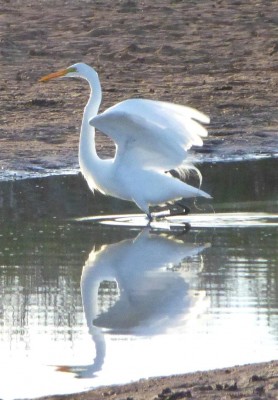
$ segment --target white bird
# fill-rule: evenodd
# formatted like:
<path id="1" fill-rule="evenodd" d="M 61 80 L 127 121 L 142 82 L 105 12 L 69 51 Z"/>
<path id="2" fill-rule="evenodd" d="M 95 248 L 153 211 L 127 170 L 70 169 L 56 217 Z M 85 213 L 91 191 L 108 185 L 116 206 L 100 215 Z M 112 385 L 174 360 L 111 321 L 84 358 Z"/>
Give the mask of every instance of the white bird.
<path id="1" fill-rule="evenodd" d="M 149 207 L 175 201 L 180 199 L 201 196 L 211 199 L 211 196 L 198 188 L 192 187 L 173 175 L 168 171 L 175 169 L 182 175 L 190 169 L 199 170 L 186 161 L 186 152 L 192 145 L 203 146 L 202 137 L 207 136 L 207 130 L 197 122 L 209 123 L 209 117 L 192 108 L 165 102 L 142 99 L 126 99 L 98 115 L 102 97 L 101 85 L 97 72 L 91 67 L 83 63 L 77 63 L 67 68 L 40 78 L 41 83 L 57 77 L 75 77 L 82 78 L 88 81 L 91 91 L 89 100 L 84 110 L 79 147 L 79 162 L 81 171 L 92 191 L 96 189 L 104 194 L 133 202 L 152 219 Z M 97 154 L 95 146 L 95 127 L 114 140 L 116 145 L 116 152 L 114 158 L 102 160 Z"/>

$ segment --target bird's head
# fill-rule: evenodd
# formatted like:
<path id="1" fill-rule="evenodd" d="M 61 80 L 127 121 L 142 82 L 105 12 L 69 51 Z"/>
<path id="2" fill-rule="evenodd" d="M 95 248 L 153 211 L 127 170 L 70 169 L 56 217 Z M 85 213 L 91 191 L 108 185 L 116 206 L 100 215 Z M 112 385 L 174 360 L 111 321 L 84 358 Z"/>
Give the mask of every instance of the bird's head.
<path id="1" fill-rule="evenodd" d="M 93 69 L 86 64 L 84 63 L 77 63 L 73 65 L 68 67 L 69 68 L 62 69 L 44 76 L 39 79 L 39 82 L 47 82 L 47 81 L 55 78 L 64 77 L 70 77 L 85 78 L 86 80 L 87 73 Z"/>

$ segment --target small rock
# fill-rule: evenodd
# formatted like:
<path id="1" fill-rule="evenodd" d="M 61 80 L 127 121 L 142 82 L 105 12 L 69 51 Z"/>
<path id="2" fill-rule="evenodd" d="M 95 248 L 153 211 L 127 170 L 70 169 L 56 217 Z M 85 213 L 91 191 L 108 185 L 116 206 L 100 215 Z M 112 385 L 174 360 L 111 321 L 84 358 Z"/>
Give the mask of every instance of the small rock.
<path id="1" fill-rule="evenodd" d="M 189 391 L 184 391 L 176 392 L 167 397 L 167 400 L 175 400 L 187 398 L 192 398 L 192 395 L 190 391 L 188 390 Z"/>
<path id="2" fill-rule="evenodd" d="M 233 86 L 229 85 L 221 85 L 223 86 L 218 86 L 213 89 L 216 91 L 225 91 L 232 90 L 233 88 Z"/>
<path id="3" fill-rule="evenodd" d="M 236 382 L 232 384 L 225 384 L 224 389 L 228 391 L 234 391 L 238 390 L 237 384 Z"/>
<path id="4" fill-rule="evenodd" d="M 110 391 L 104 392 L 103 391 L 102 396 L 107 397 L 107 396 L 111 396 L 115 394 L 115 391 L 111 390 Z"/>
<path id="5" fill-rule="evenodd" d="M 278 53 L 278 42 L 274 43 L 274 44 L 270 52 L 270 55 L 274 55 L 277 51 Z"/>
<path id="6" fill-rule="evenodd" d="M 273 385 L 273 389 L 278 389 L 278 382 L 275 382 Z"/>
<path id="7" fill-rule="evenodd" d="M 50 107 L 58 105 L 59 103 L 58 101 L 50 99 L 42 99 L 34 98 L 36 99 L 32 99 L 29 103 L 31 106 L 46 107 Z"/>
<path id="8" fill-rule="evenodd" d="M 264 386 L 258 386 L 260 387 L 256 387 L 254 390 L 254 394 L 256 394 L 260 395 L 264 394 L 265 391 Z"/>
<path id="9" fill-rule="evenodd" d="M 252 377 L 250 379 L 251 382 L 262 381 L 265 379 L 264 377 L 256 375 L 252 375 Z"/>
<path id="10" fill-rule="evenodd" d="M 223 385 L 221 384 L 216 384 L 216 390 L 220 390 L 218 391 L 223 390 Z"/>
<path id="11" fill-rule="evenodd" d="M 160 394 L 158 394 L 158 398 L 160 398 L 165 399 L 163 398 L 167 397 L 168 394 L 172 393 L 172 390 L 171 389 L 167 387 L 168 388 L 164 388 Z"/>
<path id="12" fill-rule="evenodd" d="M 204 386 L 200 386 L 199 389 L 199 390 L 204 391 L 208 391 L 213 390 L 213 387 L 210 385 L 202 385 Z"/>
<path id="13" fill-rule="evenodd" d="M 22 81 L 22 77 L 21 72 L 17 72 L 16 77 L 16 81 L 19 81 L 17 82 Z"/>
<path id="14" fill-rule="evenodd" d="M 192 395 L 190 390 L 185 391 L 181 391 L 173 392 L 170 388 L 166 388 L 153 400 L 176 400 L 188 398 L 192 398 Z"/>

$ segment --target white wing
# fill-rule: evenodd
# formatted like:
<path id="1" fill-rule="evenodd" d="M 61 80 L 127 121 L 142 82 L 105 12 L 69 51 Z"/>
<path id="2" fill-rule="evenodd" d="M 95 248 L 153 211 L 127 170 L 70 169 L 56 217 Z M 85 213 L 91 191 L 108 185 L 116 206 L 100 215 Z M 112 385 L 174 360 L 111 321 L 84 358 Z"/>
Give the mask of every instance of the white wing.
<path id="1" fill-rule="evenodd" d="M 140 166 L 140 167 L 161 169 L 165 171 L 176 168 L 182 164 L 186 157 L 186 151 L 193 145 L 202 146 L 203 142 L 201 138 L 207 136 L 207 130 L 196 121 L 204 123 L 209 123 L 209 118 L 205 115 L 194 109 L 187 107 L 170 103 L 164 102 L 141 99 L 128 99 L 108 109 L 104 112 L 91 119 L 89 123 L 113 139 L 117 146 L 117 158 L 122 158 Z"/>

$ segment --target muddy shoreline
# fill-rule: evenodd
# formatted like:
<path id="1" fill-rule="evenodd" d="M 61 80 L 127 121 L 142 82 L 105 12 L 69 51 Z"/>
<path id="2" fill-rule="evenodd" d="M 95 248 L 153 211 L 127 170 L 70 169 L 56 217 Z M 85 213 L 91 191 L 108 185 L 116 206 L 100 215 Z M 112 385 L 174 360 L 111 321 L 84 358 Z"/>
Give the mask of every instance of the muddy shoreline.
<path id="1" fill-rule="evenodd" d="M 255 400 L 262 399 L 278 399 L 278 361 L 273 362 L 248 365 L 217 370 L 180 375 L 170 377 L 154 378 L 124 385 L 103 387 L 90 391 L 78 394 L 43 397 L 44 400 L 65 399 L 71 400 L 75 399 L 82 400 L 88 399 L 93 400 L 98 400 L 104 398 L 110 400 L 174 400 L 191 398 L 200 400 L 249 399 Z"/>
<path id="2" fill-rule="evenodd" d="M 86 0 L 72 1 L 59 0 L 49 2 L 28 0 L 24 3 L 0 0 L 1 47 L 0 56 L 1 73 L 0 94 L 1 109 L 0 120 L 0 167 L 2 171 L 13 170 L 30 171 L 72 168 L 78 167 L 78 145 L 82 111 L 88 97 L 87 82 L 70 79 L 59 80 L 43 84 L 37 83 L 40 76 L 80 61 L 93 65 L 99 73 L 103 89 L 102 110 L 121 100 L 132 97 L 140 97 L 164 100 L 192 106 L 210 115 L 209 137 L 202 148 L 192 149 L 197 160 L 215 156 L 219 159 L 263 155 L 277 155 L 278 144 L 277 77 L 278 54 L 276 1 L 252 1 L 248 3 L 221 0 L 214 4 L 205 0 L 184 2 L 176 0 L 170 1 L 163 0 L 158 4 L 148 1 L 117 0 L 112 5 L 109 1 L 97 1 L 91 7 Z M 108 139 L 100 135 L 97 146 L 100 156 L 107 157 L 113 153 L 113 146 Z"/>
<path id="3" fill-rule="evenodd" d="M 1 49 L 0 54 L 1 75 L 0 88 L 1 111 L 0 116 L 0 166 L 3 176 L 7 171 L 38 172 L 77 168 L 78 141 L 83 108 L 88 96 L 87 83 L 75 80 L 59 80 L 42 85 L 37 82 L 40 76 L 80 61 L 93 65 L 99 73 L 103 88 L 103 103 L 101 110 L 121 100 L 132 97 L 141 97 L 169 101 L 192 106 L 210 115 L 209 136 L 203 147 L 192 151 L 198 161 L 210 158 L 225 159 L 236 157 L 278 156 L 277 72 L 278 68 L 277 2 L 260 0 L 247 2 L 222 0 L 213 3 L 206 0 L 184 2 L 179 0 L 154 2 L 150 1 L 117 0 L 112 3 L 107 0 L 91 2 L 84 0 L 33 1 L 18 1 L 0 0 Z M 89 392 L 54 398 L 83 399 L 180 399 L 185 398 L 208 399 L 278 399 L 278 362 L 262 364 L 163 378 L 150 379 L 127 385 L 99 389 Z M 97 145 L 100 156 L 107 157 L 113 153 L 113 146 L 107 138 L 99 136 Z"/>

